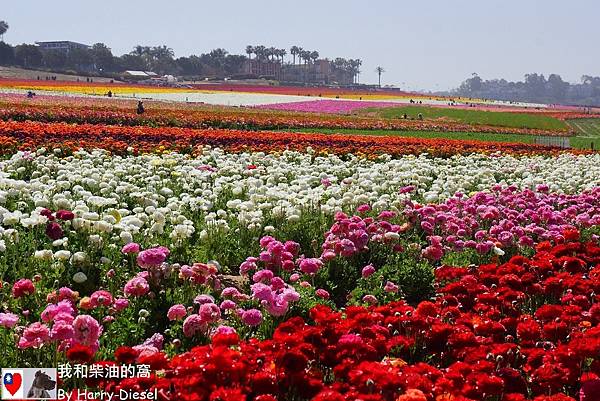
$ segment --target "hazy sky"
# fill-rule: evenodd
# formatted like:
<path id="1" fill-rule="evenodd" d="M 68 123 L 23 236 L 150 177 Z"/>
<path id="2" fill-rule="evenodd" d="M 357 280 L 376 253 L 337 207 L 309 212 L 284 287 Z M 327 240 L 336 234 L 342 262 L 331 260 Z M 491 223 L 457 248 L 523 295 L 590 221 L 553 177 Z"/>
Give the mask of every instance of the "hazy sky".
<path id="1" fill-rule="evenodd" d="M 454 87 L 475 71 L 485 79 L 500 77 L 512 80 L 521 79 L 527 72 L 558 73 L 566 80 L 576 82 L 583 74 L 600 75 L 600 54 L 598 42 L 600 38 L 600 3 L 596 0 L 450 0 L 294 0 L 224 0 L 210 1 L 100 0 L 1 0 L 0 20 L 5 19 L 11 26 L 4 39 L 11 44 L 49 40 L 71 40 L 91 44 L 104 41 L 117 55 L 130 51 L 134 45 L 167 45 L 173 48 L 177 56 L 203 53 L 219 46 L 235 53 L 243 53 L 247 43 L 288 48 L 293 45 L 320 52 L 325 57 L 362 58 L 361 82 L 376 82 L 375 66 L 380 65 L 386 69 L 381 83 L 395 84 L 404 88 L 440 90 Z"/>

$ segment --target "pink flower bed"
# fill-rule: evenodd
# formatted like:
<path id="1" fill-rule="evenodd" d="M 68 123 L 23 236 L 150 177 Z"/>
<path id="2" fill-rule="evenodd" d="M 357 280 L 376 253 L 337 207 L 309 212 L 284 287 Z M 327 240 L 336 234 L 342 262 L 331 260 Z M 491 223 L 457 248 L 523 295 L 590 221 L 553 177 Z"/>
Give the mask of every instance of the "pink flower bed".
<path id="1" fill-rule="evenodd" d="M 313 100 L 315 101 L 291 102 L 256 106 L 256 108 L 274 110 L 321 113 L 336 114 L 345 114 L 354 112 L 356 110 L 367 108 L 400 107 L 406 104 L 390 102 L 364 101 L 338 100 Z"/>

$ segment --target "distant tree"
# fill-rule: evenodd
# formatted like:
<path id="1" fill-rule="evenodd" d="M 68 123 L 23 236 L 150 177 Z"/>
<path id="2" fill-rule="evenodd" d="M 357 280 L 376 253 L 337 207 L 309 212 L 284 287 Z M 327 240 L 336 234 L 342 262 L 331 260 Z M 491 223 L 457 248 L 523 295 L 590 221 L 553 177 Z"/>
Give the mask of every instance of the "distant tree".
<path id="1" fill-rule="evenodd" d="M 69 51 L 67 55 L 67 59 L 66 63 L 67 67 L 73 69 L 77 71 L 89 71 L 94 69 L 94 60 L 92 52 L 90 49 L 78 48 L 74 48 Z"/>
<path id="2" fill-rule="evenodd" d="M 14 51 L 13 47 L 6 43 L 2 41 L 0 41 L 0 65 L 5 65 L 3 66 L 12 65 L 15 63 L 15 58 Z"/>
<path id="3" fill-rule="evenodd" d="M 547 85 L 548 91 L 547 91 L 551 101 L 554 102 L 559 103 L 564 101 L 569 87 L 568 83 L 563 81 L 560 75 L 555 74 L 551 74 L 548 78 Z"/>
<path id="4" fill-rule="evenodd" d="M 33 45 L 26 44 L 22 44 L 15 47 L 15 62 L 16 64 L 25 68 L 34 68 L 42 66 L 43 57 L 42 53 L 37 46 Z"/>
<path id="5" fill-rule="evenodd" d="M 383 67 L 379 66 L 377 66 L 375 71 L 377 72 L 378 76 L 379 87 L 381 88 L 381 76 L 385 71 Z"/>
<path id="6" fill-rule="evenodd" d="M 197 55 L 193 55 L 189 57 L 181 57 L 175 60 L 176 65 L 183 75 L 192 76 L 198 76 L 202 74 L 204 70 L 204 67 L 200 57 L 196 56 Z"/>
<path id="7" fill-rule="evenodd" d="M 48 50 L 43 52 L 43 63 L 47 68 L 54 69 L 61 69 L 65 67 L 67 63 L 67 56 L 64 52 L 56 50 Z"/>
<path id="8" fill-rule="evenodd" d="M 253 58 L 251 57 L 254 52 L 254 46 L 250 45 L 249 45 L 247 46 L 246 47 L 246 54 L 247 54 L 249 59 Z"/>
<path id="9" fill-rule="evenodd" d="M 131 70 L 144 71 L 149 69 L 145 61 L 141 55 L 133 54 L 132 53 L 123 55 L 116 60 L 121 70 L 125 71 L 126 70 Z"/>
<path id="10" fill-rule="evenodd" d="M 92 58 L 95 65 L 96 69 L 101 70 L 106 72 L 110 72 L 115 71 L 115 64 L 114 57 L 110 49 L 105 44 L 101 43 L 97 43 L 92 46 L 91 51 Z"/>
<path id="11" fill-rule="evenodd" d="M 541 101 L 545 95 L 547 82 L 543 74 L 532 73 L 525 75 L 525 85 L 527 89 L 527 94 L 530 100 L 535 101 Z"/>
<path id="12" fill-rule="evenodd" d="M 243 55 L 227 55 L 224 61 L 224 70 L 226 74 L 231 75 L 240 73 L 244 64 L 247 59 L 247 57 Z"/>
<path id="13" fill-rule="evenodd" d="M 319 57 L 319 52 L 317 51 L 312 51 L 310 54 L 310 58 L 314 63 Z"/>
<path id="14" fill-rule="evenodd" d="M 254 52 L 256 56 L 256 59 L 261 60 L 262 60 L 267 57 L 267 50 L 265 46 L 261 45 L 258 45 L 254 47 Z"/>
<path id="15" fill-rule="evenodd" d="M 284 62 L 284 58 L 287 53 L 286 49 L 281 48 L 283 49 L 277 49 L 277 55 L 280 59 L 280 63 L 283 64 Z"/>
<path id="16" fill-rule="evenodd" d="M 0 20 L 0 40 L 3 41 L 3 36 L 7 31 L 9 28 L 9 27 L 8 23 L 2 20 L 1 22 Z"/>
<path id="17" fill-rule="evenodd" d="M 296 62 L 296 57 L 299 53 L 300 49 L 298 46 L 292 46 L 290 49 L 290 53 L 293 57 L 293 63 L 295 66 Z"/>

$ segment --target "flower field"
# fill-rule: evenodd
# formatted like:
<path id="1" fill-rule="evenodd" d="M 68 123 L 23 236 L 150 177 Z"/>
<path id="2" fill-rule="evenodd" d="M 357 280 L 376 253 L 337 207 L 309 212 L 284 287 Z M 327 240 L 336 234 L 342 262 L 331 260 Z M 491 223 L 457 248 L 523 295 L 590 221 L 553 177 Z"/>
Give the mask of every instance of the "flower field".
<path id="1" fill-rule="evenodd" d="M 62 377 L 61 388 L 102 390 L 109 393 L 151 391 L 162 401 L 523 401 L 591 401 L 600 394 L 600 154 L 526 144 L 385 136 L 297 133 L 292 130 L 320 126 L 376 129 L 409 122 L 371 118 L 150 102 L 144 115 L 134 114 L 135 100 L 38 96 L 27 101 L 16 95 L 1 95 L 0 100 L 0 306 L 0 365 L 32 367 L 85 364 L 95 371 L 133 364 L 150 366 L 149 378 Z M 479 132 L 487 127 L 460 123 L 464 129 Z M 452 122 L 439 129 L 456 129 Z"/>
<path id="2" fill-rule="evenodd" d="M 131 125 L 140 125 L 195 128 L 226 128 L 252 130 L 311 129 L 359 129 L 367 131 L 375 130 L 449 132 L 470 132 L 496 134 L 511 134 L 555 136 L 567 136 L 575 134 L 572 129 L 558 121 L 559 126 L 548 125 L 541 128 L 535 124 L 529 126 L 527 120 L 520 125 L 508 124 L 504 126 L 501 121 L 492 124 L 465 122 L 441 119 L 428 119 L 422 120 L 414 119 L 385 118 L 361 116 L 303 112 L 264 110 L 257 108 L 244 108 L 161 102 L 148 102 L 147 111 L 142 117 L 135 113 L 136 100 L 58 96 L 40 96 L 35 99 L 27 99 L 20 95 L 10 94 L 0 94 L 0 120 L 33 120 L 43 122 L 56 122 Z M 319 104 L 335 104 L 332 107 L 355 102 L 334 100 L 330 101 L 315 101 Z"/>

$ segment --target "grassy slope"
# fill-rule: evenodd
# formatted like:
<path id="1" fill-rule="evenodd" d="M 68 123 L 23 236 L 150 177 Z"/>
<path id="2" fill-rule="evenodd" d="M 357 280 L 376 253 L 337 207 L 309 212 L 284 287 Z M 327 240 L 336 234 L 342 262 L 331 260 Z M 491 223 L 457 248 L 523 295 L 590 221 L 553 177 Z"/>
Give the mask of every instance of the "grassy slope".
<path id="1" fill-rule="evenodd" d="M 405 113 L 411 118 L 416 118 L 420 112 L 425 119 L 443 119 L 456 121 L 473 124 L 525 128 L 533 128 L 551 130 L 563 130 L 569 128 L 565 122 L 552 117 L 534 114 L 475 110 L 417 106 L 404 106 L 400 107 L 373 109 L 365 109 L 360 114 L 365 114 L 376 115 L 385 118 L 401 118 Z"/>
<path id="2" fill-rule="evenodd" d="M 593 143 L 593 148 L 597 150 L 600 149 L 600 119 L 584 119 L 568 120 L 568 124 L 574 129 L 577 137 L 571 138 L 571 142 L 572 146 L 590 148 Z"/>

